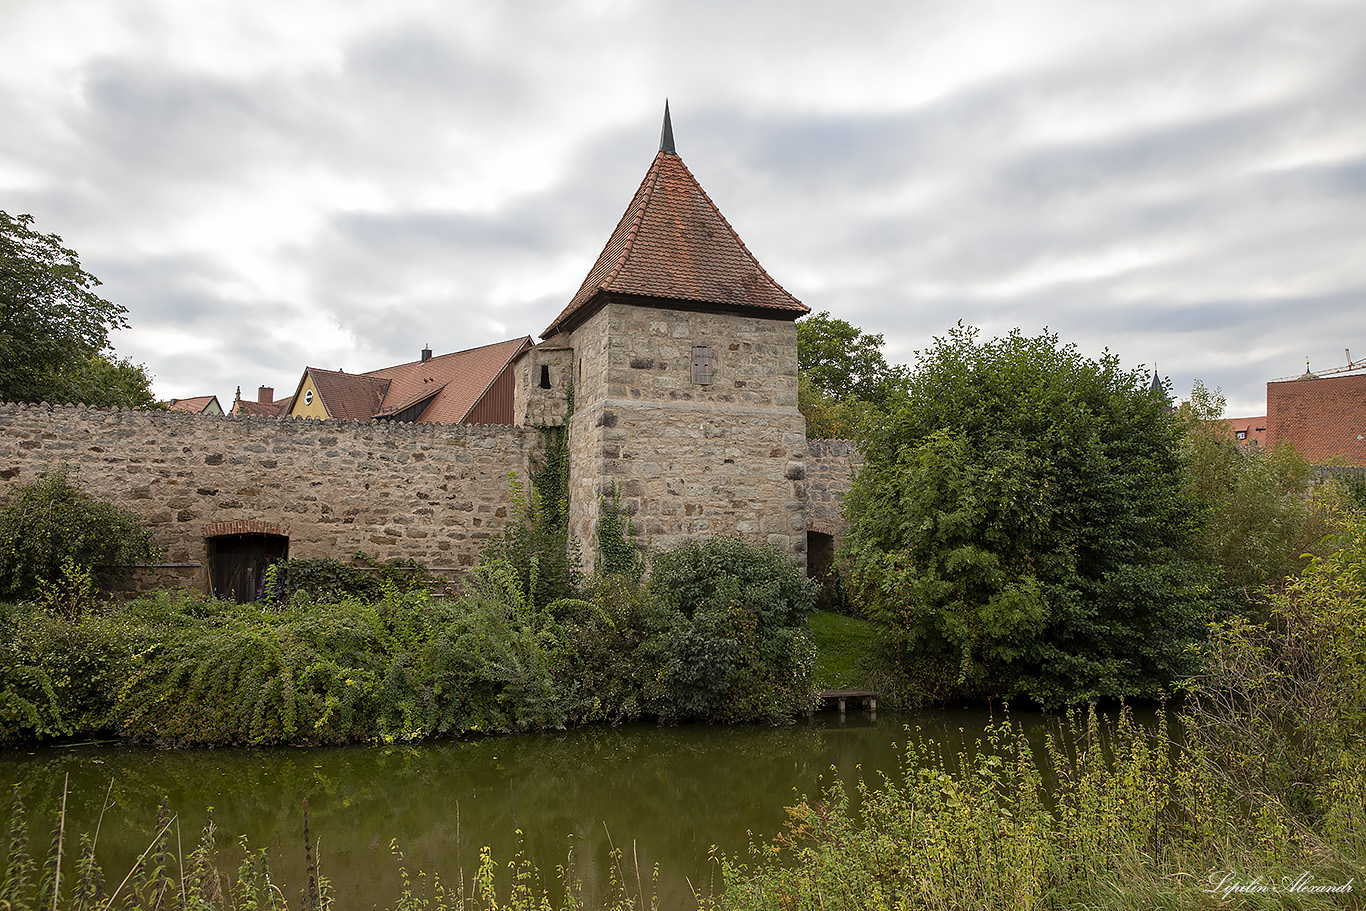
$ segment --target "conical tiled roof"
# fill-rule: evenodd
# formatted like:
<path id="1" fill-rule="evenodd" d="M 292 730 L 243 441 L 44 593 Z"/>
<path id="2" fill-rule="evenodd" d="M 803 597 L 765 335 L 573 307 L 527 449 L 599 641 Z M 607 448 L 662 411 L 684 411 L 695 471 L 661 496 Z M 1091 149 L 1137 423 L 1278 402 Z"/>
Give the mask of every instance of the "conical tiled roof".
<path id="1" fill-rule="evenodd" d="M 740 308 L 794 319 L 810 311 L 768 275 L 694 178 L 674 148 L 666 114 L 665 138 L 640 187 L 578 292 L 542 335 L 543 339 L 570 328 L 596 310 L 599 294 L 620 294 Z"/>

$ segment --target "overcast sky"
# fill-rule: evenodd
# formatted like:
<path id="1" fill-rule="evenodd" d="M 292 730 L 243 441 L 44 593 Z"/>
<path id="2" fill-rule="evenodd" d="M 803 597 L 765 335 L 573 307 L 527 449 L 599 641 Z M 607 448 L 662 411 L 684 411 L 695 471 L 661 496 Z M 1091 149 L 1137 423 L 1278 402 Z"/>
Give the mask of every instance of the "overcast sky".
<path id="1" fill-rule="evenodd" d="M 768 271 L 806 305 L 885 335 L 889 359 L 906 362 L 960 319 L 992 335 L 1049 328 L 1093 357 L 1107 347 L 1129 367 L 1155 364 L 1182 397 L 1197 377 L 1226 391 L 1230 414 L 1263 414 L 1266 380 L 1345 365 L 1345 347 L 1366 361 L 1366 3 L 1294 0 L 1063 0 L 846 2 L 545 2 L 166 0 L 0 0 L 0 210 L 34 214 L 38 230 L 61 235 L 132 321 L 113 338 L 117 353 L 148 365 L 159 397 L 254 395 L 261 383 L 289 395 L 306 365 L 360 372 L 414 359 L 425 343 L 440 353 L 542 331 L 576 291 L 656 153 L 664 98 L 670 99 L 679 154 Z"/>

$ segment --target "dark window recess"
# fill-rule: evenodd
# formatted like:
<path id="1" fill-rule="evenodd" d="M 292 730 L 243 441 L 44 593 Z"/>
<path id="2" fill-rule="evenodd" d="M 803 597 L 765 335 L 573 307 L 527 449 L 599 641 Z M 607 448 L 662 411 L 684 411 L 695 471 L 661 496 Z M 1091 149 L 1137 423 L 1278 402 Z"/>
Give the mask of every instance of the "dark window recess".
<path id="1" fill-rule="evenodd" d="M 256 601 L 265 596 L 268 577 L 266 571 L 271 564 L 288 558 L 289 538 L 271 534 L 243 534 L 207 538 L 210 579 L 214 597 L 245 603 Z"/>
<path id="2" fill-rule="evenodd" d="M 540 372 L 540 388 L 545 389 L 551 389 L 550 369 L 548 365 L 541 365 Z"/>
<path id="3" fill-rule="evenodd" d="M 691 366 L 691 383 L 706 385 L 712 384 L 714 375 L 714 354 L 712 349 L 708 347 L 694 347 L 692 351 Z"/>

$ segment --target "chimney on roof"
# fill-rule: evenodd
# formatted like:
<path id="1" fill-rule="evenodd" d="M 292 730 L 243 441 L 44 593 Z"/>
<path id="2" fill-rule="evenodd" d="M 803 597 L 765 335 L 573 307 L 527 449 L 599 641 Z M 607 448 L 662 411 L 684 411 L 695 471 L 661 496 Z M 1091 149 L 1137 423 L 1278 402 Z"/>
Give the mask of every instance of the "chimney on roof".
<path id="1" fill-rule="evenodd" d="M 432 355 L 432 350 L 428 344 L 421 351 L 421 362 L 425 363 L 431 359 Z"/>
<path id="2" fill-rule="evenodd" d="M 668 101 L 666 99 L 659 151 L 672 155 L 676 155 L 675 143 L 671 123 Z"/>
<path id="3" fill-rule="evenodd" d="M 274 390 L 273 387 L 263 386 L 259 385 L 257 403 L 269 404 L 273 403 Z"/>

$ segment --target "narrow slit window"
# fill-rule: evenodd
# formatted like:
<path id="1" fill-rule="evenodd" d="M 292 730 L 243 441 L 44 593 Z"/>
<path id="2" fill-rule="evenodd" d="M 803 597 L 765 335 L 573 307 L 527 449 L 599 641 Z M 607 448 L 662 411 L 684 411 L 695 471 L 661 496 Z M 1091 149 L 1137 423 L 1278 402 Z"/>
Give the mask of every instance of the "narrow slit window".
<path id="1" fill-rule="evenodd" d="M 714 371 L 714 353 L 710 347 L 694 347 L 692 351 L 691 368 L 691 379 L 693 384 L 708 385 L 713 383 Z"/>
<path id="2" fill-rule="evenodd" d="M 545 389 L 551 389 L 550 369 L 548 365 L 541 365 L 540 372 L 540 388 Z"/>

